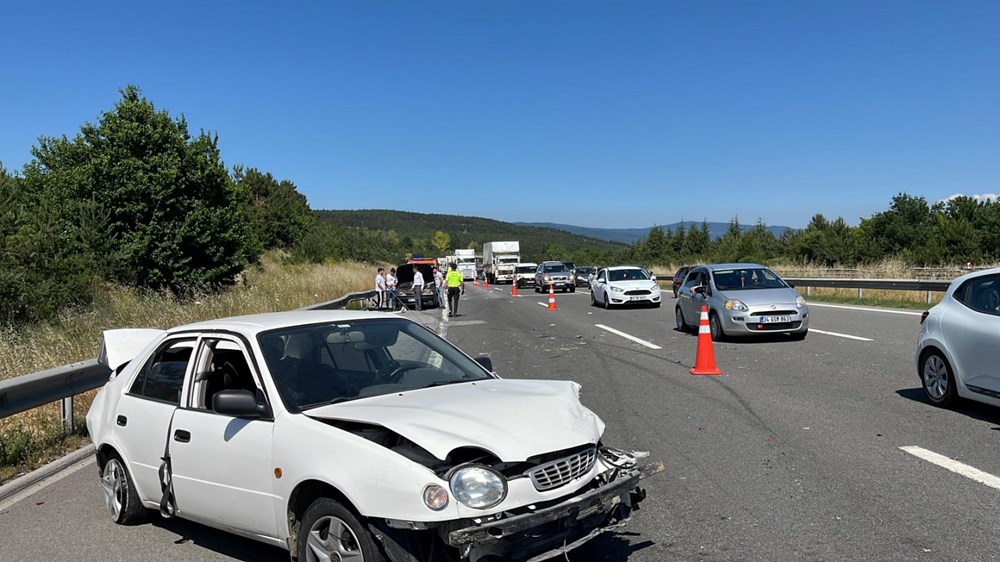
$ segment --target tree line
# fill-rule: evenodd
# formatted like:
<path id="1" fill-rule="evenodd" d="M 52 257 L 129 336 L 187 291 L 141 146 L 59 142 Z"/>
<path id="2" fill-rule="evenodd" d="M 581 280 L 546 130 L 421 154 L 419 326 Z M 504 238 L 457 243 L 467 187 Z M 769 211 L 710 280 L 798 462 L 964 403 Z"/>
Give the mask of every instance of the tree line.
<path id="1" fill-rule="evenodd" d="M 356 211 L 313 211 L 295 185 L 251 166 L 225 167 L 219 150 L 217 134 L 191 132 L 185 119 L 156 108 L 134 85 L 122 88 L 120 99 L 94 123 L 84 123 L 75 137 L 40 137 L 28 164 L 15 173 L 0 166 L 0 326 L 47 320 L 66 308 L 86 308 L 109 283 L 171 293 L 183 297 L 219 290 L 237 281 L 241 272 L 269 250 L 280 249 L 292 260 L 314 262 L 353 260 L 371 263 L 399 263 L 409 256 L 444 256 L 461 247 L 481 251 L 484 241 L 519 240 L 525 261 L 564 260 L 589 265 L 618 263 L 673 264 L 697 261 L 789 262 L 849 266 L 894 257 L 916 266 L 998 261 L 1000 250 L 1000 203 L 961 197 L 937 203 L 902 193 L 893 198 L 889 209 L 862 220 L 857 227 L 816 214 L 806 228 L 775 235 L 761 222 L 745 230 L 734 216 L 727 231 L 713 240 L 706 223 L 673 230 L 654 227 L 645 238 L 629 245 L 584 237 L 556 229 L 523 226 L 482 218 L 382 210 Z"/>

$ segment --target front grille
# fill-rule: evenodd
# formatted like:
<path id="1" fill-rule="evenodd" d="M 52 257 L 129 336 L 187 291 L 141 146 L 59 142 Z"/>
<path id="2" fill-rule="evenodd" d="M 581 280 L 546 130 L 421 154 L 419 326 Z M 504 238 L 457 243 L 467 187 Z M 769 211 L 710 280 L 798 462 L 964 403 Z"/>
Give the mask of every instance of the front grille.
<path id="1" fill-rule="evenodd" d="M 625 295 L 634 296 L 647 295 L 651 294 L 651 291 L 643 289 L 644 290 L 633 290 L 627 291 L 626 290 Z"/>
<path id="2" fill-rule="evenodd" d="M 543 491 L 560 487 L 590 471 L 596 460 L 596 449 L 590 448 L 578 453 L 537 467 L 528 472 L 528 473 L 537 491 Z"/>
<path id="3" fill-rule="evenodd" d="M 792 330 L 796 329 L 801 325 L 801 321 L 794 321 L 787 323 L 769 323 L 761 324 L 750 322 L 747 323 L 747 328 L 756 331 L 771 331 Z"/>

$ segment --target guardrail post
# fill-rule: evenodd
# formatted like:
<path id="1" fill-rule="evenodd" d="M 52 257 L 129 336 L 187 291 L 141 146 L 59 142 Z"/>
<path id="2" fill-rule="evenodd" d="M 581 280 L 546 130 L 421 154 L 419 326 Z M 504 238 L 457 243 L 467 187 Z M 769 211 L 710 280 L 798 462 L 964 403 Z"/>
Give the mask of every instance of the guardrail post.
<path id="1" fill-rule="evenodd" d="M 928 290 L 926 294 L 926 300 L 927 304 L 930 304 L 932 301 L 932 292 Z"/>
<path id="2" fill-rule="evenodd" d="M 863 299 L 864 291 L 864 289 L 859 287 L 858 290 L 858 298 L 859 300 Z"/>
<path id="3" fill-rule="evenodd" d="M 61 415 L 63 427 L 66 434 L 70 434 L 74 431 L 73 396 L 69 396 L 61 399 Z"/>
<path id="4" fill-rule="evenodd" d="M 806 287 L 807 291 L 807 296 L 811 296 L 811 292 L 812 288 L 811 286 L 808 286 Z"/>

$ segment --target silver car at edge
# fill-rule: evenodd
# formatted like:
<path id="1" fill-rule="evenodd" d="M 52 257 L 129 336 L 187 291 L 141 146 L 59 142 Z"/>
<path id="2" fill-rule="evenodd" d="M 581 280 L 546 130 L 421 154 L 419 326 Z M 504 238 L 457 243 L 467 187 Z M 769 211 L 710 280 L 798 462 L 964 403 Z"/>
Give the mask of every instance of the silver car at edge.
<path id="1" fill-rule="evenodd" d="M 794 288 L 765 266 L 753 263 L 732 263 L 697 266 L 692 268 L 679 289 L 675 309 L 676 328 L 683 332 L 698 325 L 702 306 L 707 306 L 712 339 L 718 341 L 735 336 L 747 336 L 774 333 L 787 333 L 794 339 L 804 339 L 808 333 L 809 310 L 803 298 Z"/>
<path id="2" fill-rule="evenodd" d="M 1000 407 L 1000 312 L 1000 267 L 963 275 L 953 280 L 941 301 L 923 314 L 915 355 L 917 370 L 928 400 L 935 405 L 950 406 L 960 397 Z"/>

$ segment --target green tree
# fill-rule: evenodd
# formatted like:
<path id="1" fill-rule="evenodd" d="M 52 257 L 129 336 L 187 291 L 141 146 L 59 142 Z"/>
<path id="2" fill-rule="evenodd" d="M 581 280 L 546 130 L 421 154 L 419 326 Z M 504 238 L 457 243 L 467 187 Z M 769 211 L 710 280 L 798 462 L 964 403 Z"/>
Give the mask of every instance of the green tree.
<path id="1" fill-rule="evenodd" d="M 437 252 L 437 255 L 442 256 L 446 255 L 451 246 L 451 237 L 448 233 L 441 231 L 435 231 L 431 239 L 431 243 L 433 247 Z"/>
<path id="2" fill-rule="evenodd" d="M 40 193 L 44 205 L 52 205 L 61 214 L 57 220 L 70 224 L 85 202 L 99 201 L 108 211 L 107 233 L 113 255 L 109 267 L 113 278 L 119 282 L 157 289 L 168 288 L 178 292 L 213 286 L 233 280 L 247 262 L 258 258 L 259 247 L 253 244 L 247 222 L 238 208 L 235 193 L 219 154 L 217 137 L 203 132 L 193 138 L 183 117 L 173 120 L 166 111 L 159 111 L 132 85 L 121 90 L 121 98 L 111 111 L 102 113 L 96 124 L 85 123 L 75 138 L 42 137 L 33 151 L 34 160 L 25 166 L 24 181 L 33 191 Z"/>
<path id="3" fill-rule="evenodd" d="M 263 173 L 255 168 L 244 169 L 241 165 L 233 168 L 232 179 L 238 193 L 242 196 L 241 205 L 243 212 L 249 220 L 252 231 L 264 249 L 289 249 L 304 238 L 316 219 L 309 207 L 305 196 L 298 192 L 295 185 L 287 180 L 278 181 L 269 173 Z"/>

